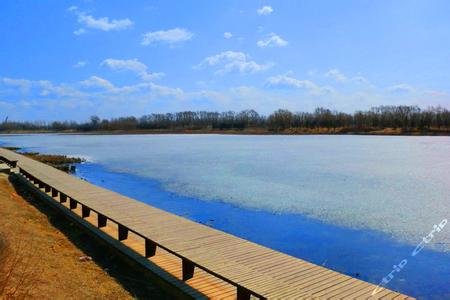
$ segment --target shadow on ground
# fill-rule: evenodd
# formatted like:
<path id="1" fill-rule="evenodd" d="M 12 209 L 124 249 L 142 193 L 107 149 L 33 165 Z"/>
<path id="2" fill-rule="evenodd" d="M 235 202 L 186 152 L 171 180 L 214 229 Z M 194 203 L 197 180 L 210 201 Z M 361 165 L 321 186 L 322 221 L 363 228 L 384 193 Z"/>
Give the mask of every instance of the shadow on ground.
<path id="1" fill-rule="evenodd" d="M 20 180 L 13 175 L 10 175 L 9 180 L 19 195 L 45 215 L 51 224 L 62 233 L 77 247 L 88 256 L 92 257 L 94 262 L 122 285 L 133 296 L 138 299 L 173 299 L 163 289 L 143 275 L 140 270 L 132 266 L 120 256 L 108 247 L 97 240 L 88 234 L 76 224 L 65 217 L 56 209 L 41 200 L 25 187 L 21 184 Z"/>

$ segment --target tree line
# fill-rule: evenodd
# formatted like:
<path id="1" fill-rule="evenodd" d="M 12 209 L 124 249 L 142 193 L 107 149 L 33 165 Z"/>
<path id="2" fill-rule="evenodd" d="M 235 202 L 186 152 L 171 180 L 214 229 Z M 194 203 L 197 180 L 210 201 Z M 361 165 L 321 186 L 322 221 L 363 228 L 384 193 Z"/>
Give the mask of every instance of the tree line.
<path id="1" fill-rule="evenodd" d="M 430 107 L 426 109 L 422 109 L 417 106 L 383 106 L 375 107 L 365 111 L 357 111 L 351 114 L 319 107 L 312 112 L 294 112 L 284 109 L 280 109 L 266 116 L 259 113 L 252 109 L 239 112 L 230 111 L 222 112 L 196 111 L 186 111 L 174 113 L 153 113 L 137 118 L 132 116 L 108 119 L 102 119 L 97 116 L 92 116 L 87 122 L 63 121 L 46 122 L 42 121 L 26 122 L 4 120 L 0 125 L 0 131 L 80 131 L 84 132 L 95 131 L 111 131 L 120 130 L 124 131 L 141 130 L 241 130 L 251 128 L 280 132 L 290 129 L 317 129 L 359 131 L 393 128 L 398 128 L 406 130 L 430 130 L 435 129 L 449 131 L 450 127 L 450 111 L 441 107 Z"/>

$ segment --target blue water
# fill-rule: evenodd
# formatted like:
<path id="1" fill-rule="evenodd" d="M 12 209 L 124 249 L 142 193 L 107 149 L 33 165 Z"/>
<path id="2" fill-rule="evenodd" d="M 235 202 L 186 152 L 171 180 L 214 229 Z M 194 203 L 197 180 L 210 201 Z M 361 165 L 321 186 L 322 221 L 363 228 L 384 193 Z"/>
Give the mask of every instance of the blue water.
<path id="1" fill-rule="evenodd" d="M 361 279 L 377 284 L 392 270 L 393 265 L 407 258 L 409 263 L 400 273 L 396 273 L 394 278 L 386 287 L 423 299 L 450 299 L 450 254 L 425 249 L 413 258 L 409 258 L 415 247 L 397 241 L 379 232 L 368 230 L 355 230 L 321 222 L 298 214 L 272 213 L 260 210 L 250 210 L 219 201 L 205 201 L 190 197 L 181 196 L 164 190 L 159 182 L 145 178 L 124 173 L 110 172 L 100 165 L 91 163 L 78 165 L 76 175 L 93 183 L 115 191 L 162 209 L 277 250 Z"/>

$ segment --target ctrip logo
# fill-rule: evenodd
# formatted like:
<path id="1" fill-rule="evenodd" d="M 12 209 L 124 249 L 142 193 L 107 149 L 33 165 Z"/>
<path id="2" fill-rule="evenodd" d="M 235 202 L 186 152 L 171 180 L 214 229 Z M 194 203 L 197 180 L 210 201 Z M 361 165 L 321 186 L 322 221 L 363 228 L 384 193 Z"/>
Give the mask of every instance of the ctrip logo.
<path id="1" fill-rule="evenodd" d="M 410 257 L 415 257 L 425 246 L 427 244 L 431 242 L 434 237 L 436 233 L 440 232 L 446 225 L 448 223 L 447 219 L 443 219 L 438 225 L 433 225 L 433 229 L 431 231 L 427 236 L 423 237 L 422 241 L 418 244 L 412 252 Z M 408 262 L 408 258 L 404 258 L 398 265 L 394 265 L 392 271 L 388 275 L 383 278 L 376 288 L 372 291 L 372 296 L 376 294 L 381 291 L 383 287 L 387 284 L 395 277 L 394 273 L 399 273 L 406 266 Z"/>

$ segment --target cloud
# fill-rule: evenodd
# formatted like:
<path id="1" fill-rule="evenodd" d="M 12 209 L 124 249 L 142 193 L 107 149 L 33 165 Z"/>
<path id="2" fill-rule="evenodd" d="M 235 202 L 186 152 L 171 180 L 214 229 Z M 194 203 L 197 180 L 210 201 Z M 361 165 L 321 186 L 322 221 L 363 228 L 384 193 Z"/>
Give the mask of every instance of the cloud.
<path id="1" fill-rule="evenodd" d="M 72 66 L 75 68 L 81 68 L 87 65 L 87 61 L 80 61 L 76 63 Z"/>
<path id="2" fill-rule="evenodd" d="M 254 61 L 249 60 L 249 56 L 242 52 L 226 51 L 216 55 L 205 58 L 200 64 L 194 67 L 194 69 L 198 69 L 202 68 L 206 66 L 222 66 L 215 74 L 223 74 L 228 73 L 233 71 L 237 71 L 244 74 L 247 73 L 255 73 L 267 70 L 274 65 L 271 63 L 259 64 Z"/>
<path id="3" fill-rule="evenodd" d="M 38 83 L 37 84 L 41 89 L 40 95 L 43 96 L 52 96 L 50 95 L 61 97 L 79 97 L 83 96 L 83 93 L 75 88 L 69 85 L 65 84 L 54 84 L 50 81 L 46 80 L 40 80 L 36 82 Z"/>
<path id="4" fill-rule="evenodd" d="M 265 47 L 283 47 L 287 45 L 288 43 L 287 41 L 283 39 L 279 36 L 274 33 L 271 33 L 267 38 L 263 40 L 259 40 L 257 43 L 257 46 L 264 48 Z"/>
<path id="5" fill-rule="evenodd" d="M 78 7 L 76 6 L 72 6 L 68 8 L 67 11 L 72 12 L 79 10 L 78 9 Z"/>
<path id="6" fill-rule="evenodd" d="M 141 44 L 146 46 L 147 45 L 158 43 L 168 44 L 172 46 L 176 44 L 190 40 L 193 36 L 195 35 L 186 29 L 182 28 L 176 28 L 168 30 L 163 30 L 152 32 L 144 33 Z"/>
<path id="7" fill-rule="evenodd" d="M 277 87 L 286 88 L 305 89 L 310 93 L 314 95 L 321 95 L 329 93 L 333 91 L 330 87 L 322 87 L 318 85 L 312 81 L 308 80 L 300 80 L 293 77 L 289 76 L 290 73 L 283 75 L 278 75 L 270 77 L 266 80 L 266 87 Z"/>
<path id="8" fill-rule="evenodd" d="M 113 19 L 111 21 L 108 17 L 104 17 L 96 19 L 96 18 L 82 11 L 79 11 L 78 7 L 72 6 L 66 10 L 73 13 L 78 16 L 77 22 L 82 25 L 82 27 L 74 31 L 74 35 L 80 35 L 86 33 L 87 29 L 91 29 L 105 31 L 117 31 L 131 28 L 135 24 L 131 20 L 127 18 L 123 19 Z"/>
<path id="9" fill-rule="evenodd" d="M 32 81 L 24 79 L 20 79 L 6 78 L 7 77 L 1 79 L 1 81 L 2 83 L 8 86 L 17 87 L 21 88 L 22 90 L 26 90 L 30 89 L 32 85 Z"/>
<path id="10" fill-rule="evenodd" d="M 112 90 L 114 89 L 114 85 L 110 82 L 107 80 L 97 76 L 92 76 L 88 79 L 83 81 L 81 81 L 81 85 L 87 87 L 97 87 L 102 88 L 108 90 Z"/>
<path id="11" fill-rule="evenodd" d="M 405 83 L 401 83 L 401 84 L 394 85 L 387 88 L 387 91 L 391 93 L 406 93 L 413 92 L 414 90 L 414 88 L 410 85 Z"/>
<path id="12" fill-rule="evenodd" d="M 73 32 L 75 35 L 81 35 L 87 32 L 84 28 L 80 28 L 76 30 Z"/>
<path id="13" fill-rule="evenodd" d="M 263 6 L 263 7 L 257 10 L 258 15 L 269 15 L 273 12 L 273 8 L 270 6 Z"/>
<path id="14" fill-rule="evenodd" d="M 347 81 L 348 78 L 342 73 L 337 69 L 332 69 L 325 73 L 325 77 L 334 79 L 336 81 L 341 83 Z"/>
<path id="15" fill-rule="evenodd" d="M 131 71 L 137 74 L 142 80 L 149 81 L 153 80 L 158 79 L 164 76 L 164 73 L 158 72 L 160 73 L 152 73 L 148 72 L 148 66 L 136 59 L 123 60 L 109 58 L 104 60 L 100 65 L 105 66 L 113 70 L 120 71 L 124 71 L 126 70 Z"/>
<path id="16" fill-rule="evenodd" d="M 229 39 L 233 37 L 233 34 L 230 32 L 225 32 L 224 34 L 224 38 L 227 39 Z"/>

